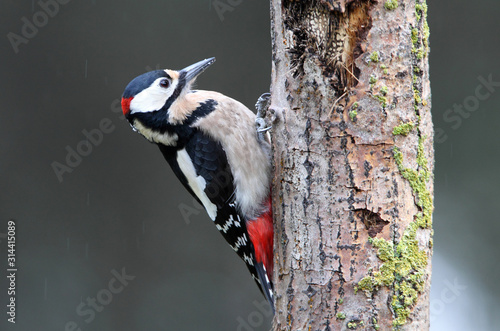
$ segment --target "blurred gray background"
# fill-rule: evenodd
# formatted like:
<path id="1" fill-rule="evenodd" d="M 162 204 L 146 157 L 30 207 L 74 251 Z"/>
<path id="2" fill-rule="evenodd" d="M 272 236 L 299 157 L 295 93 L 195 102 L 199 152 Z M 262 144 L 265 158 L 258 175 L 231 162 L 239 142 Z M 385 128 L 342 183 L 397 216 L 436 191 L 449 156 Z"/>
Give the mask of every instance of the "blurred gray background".
<path id="1" fill-rule="evenodd" d="M 44 17 L 39 2 L 5 0 L 0 3 L 0 89 L 2 97 L 0 127 L 0 275 L 6 274 L 6 226 L 9 219 L 17 220 L 17 324 L 6 322 L 7 284 L 5 276 L 0 277 L 0 330 L 72 330 L 77 326 L 84 330 L 269 330 L 271 318 L 264 300 L 239 259 L 173 176 L 158 149 L 133 132 L 124 120 L 117 101 L 127 83 L 135 76 L 156 67 L 178 69 L 213 55 L 218 62 L 198 79 L 198 88 L 220 91 L 252 107 L 257 97 L 269 88 L 271 61 L 268 1 L 73 1 L 46 8 L 53 15 Z M 498 175 L 500 110 L 499 15 L 500 1 L 448 1 L 428 0 L 431 32 L 431 78 L 435 127 L 441 131 L 436 146 L 433 282 L 431 304 L 432 330 L 497 330 L 500 323 L 500 279 L 498 206 L 500 179 Z M 54 161 L 65 165 L 68 151 L 79 148 L 86 153 L 58 178 L 53 168 Z M 28 37 L 17 45 L 17 53 L 8 37 L 10 32 L 22 36 L 23 19 L 40 24 L 37 30 L 24 29 Z M 487 97 L 476 98 L 476 90 L 489 75 L 494 83 Z M 86 149 L 84 130 L 95 134 L 91 152 Z M 96 297 L 107 304 L 91 309 L 86 300 Z M 227 11 L 220 16 L 214 6 L 218 3 L 228 4 Z M 112 283 L 123 271 L 128 276 L 120 283 Z M 108 133 L 95 133 L 105 123 Z M 184 217 L 181 210 L 192 214 Z"/>

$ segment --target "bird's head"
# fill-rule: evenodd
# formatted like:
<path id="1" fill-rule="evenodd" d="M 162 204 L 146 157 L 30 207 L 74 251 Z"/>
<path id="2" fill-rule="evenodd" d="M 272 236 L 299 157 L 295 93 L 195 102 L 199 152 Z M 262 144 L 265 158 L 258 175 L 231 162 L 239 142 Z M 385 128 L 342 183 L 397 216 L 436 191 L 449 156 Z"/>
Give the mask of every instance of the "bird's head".
<path id="1" fill-rule="evenodd" d="M 145 73 L 133 79 L 127 86 L 123 94 L 121 102 L 123 114 L 133 126 L 135 118 L 152 120 L 155 116 L 157 121 L 164 121 L 169 112 L 172 105 L 182 99 L 186 93 L 190 91 L 191 85 L 199 74 L 216 61 L 214 57 L 197 62 L 179 71 L 173 70 L 156 70 Z"/>

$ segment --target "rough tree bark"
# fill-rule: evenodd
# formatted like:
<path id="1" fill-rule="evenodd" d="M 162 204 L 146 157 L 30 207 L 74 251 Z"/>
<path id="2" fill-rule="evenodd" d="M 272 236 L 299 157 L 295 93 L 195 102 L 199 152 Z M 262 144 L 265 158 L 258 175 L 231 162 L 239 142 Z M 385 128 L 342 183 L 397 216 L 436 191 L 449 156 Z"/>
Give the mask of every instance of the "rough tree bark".
<path id="1" fill-rule="evenodd" d="M 275 271 L 276 313 L 273 323 L 274 330 L 316 330 L 379 329 L 424 330 L 429 328 L 429 299 L 432 249 L 433 133 L 430 109 L 430 90 L 428 68 L 428 31 L 425 0 L 381 1 L 353 0 L 271 0 L 273 58 L 270 115 L 273 122 L 272 136 L 274 161 L 273 204 L 275 216 Z"/>

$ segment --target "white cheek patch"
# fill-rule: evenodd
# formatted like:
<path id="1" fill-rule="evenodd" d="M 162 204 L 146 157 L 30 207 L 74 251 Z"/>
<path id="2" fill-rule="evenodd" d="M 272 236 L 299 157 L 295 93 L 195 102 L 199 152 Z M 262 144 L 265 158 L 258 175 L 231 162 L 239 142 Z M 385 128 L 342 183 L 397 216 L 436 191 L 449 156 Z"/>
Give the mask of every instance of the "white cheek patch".
<path id="1" fill-rule="evenodd" d="M 136 95 L 134 97 L 130 103 L 130 109 L 131 113 L 144 113 L 156 111 L 162 108 L 165 104 L 168 99 L 173 93 L 178 83 L 175 79 L 168 88 L 161 87 L 159 84 L 161 80 L 166 79 L 163 77 L 157 79 L 147 88 L 142 91 Z"/>
<path id="2" fill-rule="evenodd" d="M 204 191 L 206 185 L 206 181 L 202 176 L 198 176 L 195 169 L 193 164 L 186 150 L 182 149 L 177 152 L 177 161 L 180 169 L 183 173 L 187 179 L 189 185 L 198 198 L 202 203 L 208 214 L 210 218 L 214 221 L 217 215 L 217 209 L 216 205 L 212 203 Z"/>

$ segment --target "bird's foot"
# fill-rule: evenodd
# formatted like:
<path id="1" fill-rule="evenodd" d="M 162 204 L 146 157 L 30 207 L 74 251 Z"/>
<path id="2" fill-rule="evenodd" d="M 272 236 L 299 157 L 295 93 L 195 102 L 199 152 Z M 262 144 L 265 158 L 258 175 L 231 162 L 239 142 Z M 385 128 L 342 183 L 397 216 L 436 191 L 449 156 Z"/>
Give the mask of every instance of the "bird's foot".
<path id="1" fill-rule="evenodd" d="M 260 118 L 265 118 L 267 111 L 269 107 L 270 98 L 271 94 L 269 93 L 263 93 L 258 99 L 255 105 L 255 107 L 257 111 L 257 117 Z"/>
<path id="2" fill-rule="evenodd" d="M 255 121 L 257 134 L 258 134 L 260 140 L 265 139 L 264 134 L 273 127 L 267 123 L 266 118 L 267 111 L 269 107 L 271 93 L 263 93 L 258 99 L 255 105 L 257 112 L 257 117 Z"/>

